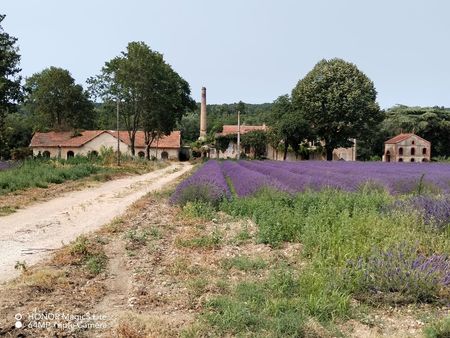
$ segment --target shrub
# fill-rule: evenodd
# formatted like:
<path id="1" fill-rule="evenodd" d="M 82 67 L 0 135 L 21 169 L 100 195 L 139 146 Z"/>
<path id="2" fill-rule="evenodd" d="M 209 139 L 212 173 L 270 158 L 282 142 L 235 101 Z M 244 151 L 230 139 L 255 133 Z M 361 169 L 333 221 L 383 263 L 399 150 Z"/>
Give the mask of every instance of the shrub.
<path id="1" fill-rule="evenodd" d="M 436 254 L 429 256 L 422 255 L 417 248 L 409 247 L 406 242 L 387 250 L 376 249 L 366 258 L 361 257 L 356 261 L 349 261 L 349 268 L 348 273 L 357 279 L 356 292 L 368 292 L 377 294 L 384 293 L 397 293 L 404 297 L 401 301 L 420 301 L 429 302 L 437 300 L 440 292 L 442 288 L 446 288 L 450 286 L 450 260 L 445 256 Z"/>

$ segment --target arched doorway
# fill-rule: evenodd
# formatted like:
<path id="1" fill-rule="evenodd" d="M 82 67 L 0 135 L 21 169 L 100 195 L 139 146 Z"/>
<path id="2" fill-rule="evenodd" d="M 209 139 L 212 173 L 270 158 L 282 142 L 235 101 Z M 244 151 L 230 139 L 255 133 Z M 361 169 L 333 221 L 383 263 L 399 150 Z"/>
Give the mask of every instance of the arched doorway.
<path id="1" fill-rule="evenodd" d="M 144 158 L 145 157 L 145 153 L 143 151 L 139 151 L 138 153 L 138 157 L 140 158 Z"/>
<path id="2" fill-rule="evenodd" d="M 161 154 L 161 159 L 166 160 L 168 159 L 168 153 L 165 151 L 164 150 Z"/>
<path id="3" fill-rule="evenodd" d="M 386 162 L 390 162 L 391 160 L 391 155 L 389 150 L 387 151 L 386 152 L 385 156 Z"/>
<path id="4" fill-rule="evenodd" d="M 42 156 L 46 158 L 50 158 L 50 152 L 48 151 L 44 151 L 42 154 Z"/>
<path id="5" fill-rule="evenodd" d="M 67 159 L 75 157 L 74 156 L 74 152 L 70 150 L 70 151 L 67 152 Z"/>

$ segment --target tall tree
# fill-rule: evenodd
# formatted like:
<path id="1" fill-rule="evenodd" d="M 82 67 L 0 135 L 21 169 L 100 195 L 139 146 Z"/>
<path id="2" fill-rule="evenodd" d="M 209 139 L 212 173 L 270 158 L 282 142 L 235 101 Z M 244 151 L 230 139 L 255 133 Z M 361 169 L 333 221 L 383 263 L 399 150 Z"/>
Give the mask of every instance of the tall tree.
<path id="1" fill-rule="evenodd" d="M 296 109 L 293 105 L 291 99 L 288 95 L 284 95 L 277 98 L 274 102 L 270 117 L 270 124 L 272 127 L 272 133 L 271 138 L 272 142 L 278 140 L 282 141 L 284 150 L 283 160 L 286 160 L 289 145 L 293 149 L 297 156 L 300 149 L 300 145 L 308 139 L 313 137 L 310 128 L 307 123 L 300 110 Z"/>
<path id="2" fill-rule="evenodd" d="M 46 130 L 51 129 L 55 130 L 88 129 L 93 128 L 95 123 L 94 106 L 90 100 L 87 92 L 83 90 L 82 86 L 75 84 L 75 81 L 68 70 L 55 67 L 51 67 L 33 75 L 26 80 L 26 87 L 27 93 L 25 99 L 25 107 L 33 114 L 35 121 L 35 127 L 40 130 Z"/>
<path id="3" fill-rule="evenodd" d="M 173 130 L 185 111 L 195 107 L 195 103 L 190 97 L 190 91 L 188 83 L 179 76 L 164 60 L 162 54 L 154 51 L 143 42 L 130 42 L 123 54 L 105 63 L 101 74 L 94 78 L 89 79 L 90 89 L 97 97 L 101 97 L 105 101 L 120 100 L 120 116 L 128 132 L 131 145 L 131 153 L 135 155 L 135 141 L 137 130 L 143 127 L 148 158 L 150 145 L 156 138 L 169 133 Z"/>
<path id="4" fill-rule="evenodd" d="M 5 118 L 7 114 L 17 111 L 17 104 L 22 98 L 21 78 L 18 73 L 22 70 L 19 68 L 20 56 L 18 53 L 18 48 L 16 45 L 17 39 L 5 32 L 1 24 L 5 18 L 5 15 L 0 15 L 0 157 L 4 158 L 9 156 L 9 146 L 7 143 L 5 135 Z"/>
<path id="5" fill-rule="evenodd" d="M 370 137 L 372 129 L 376 127 L 382 120 L 382 115 L 376 100 L 377 93 L 372 81 L 353 64 L 340 59 L 324 60 L 317 63 L 315 67 L 302 79 L 292 91 L 292 99 L 296 108 L 302 111 L 303 115 L 319 138 L 323 140 L 328 160 L 332 160 L 332 151 L 338 147 L 347 147 L 351 145 L 350 138 L 361 138 Z"/>

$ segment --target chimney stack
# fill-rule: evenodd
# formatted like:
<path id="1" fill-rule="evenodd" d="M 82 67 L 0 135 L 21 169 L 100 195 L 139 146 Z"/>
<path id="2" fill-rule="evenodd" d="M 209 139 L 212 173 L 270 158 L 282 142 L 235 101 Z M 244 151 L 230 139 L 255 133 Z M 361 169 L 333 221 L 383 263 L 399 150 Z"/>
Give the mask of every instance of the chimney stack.
<path id="1" fill-rule="evenodd" d="M 200 122 L 200 135 L 199 139 L 201 140 L 205 140 L 206 139 L 207 131 L 207 120 L 206 99 L 206 88 L 202 86 L 201 93 L 201 101 Z"/>

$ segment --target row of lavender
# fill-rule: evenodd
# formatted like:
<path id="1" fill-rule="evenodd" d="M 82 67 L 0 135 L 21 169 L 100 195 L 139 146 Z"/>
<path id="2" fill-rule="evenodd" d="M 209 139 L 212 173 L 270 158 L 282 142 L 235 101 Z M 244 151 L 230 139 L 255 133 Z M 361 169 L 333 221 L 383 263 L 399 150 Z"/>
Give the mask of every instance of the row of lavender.
<path id="1" fill-rule="evenodd" d="M 189 201 L 201 201 L 215 203 L 219 202 L 224 199 L 229 199 L 231 196 L 230 190 L 221 169 L 220 164 L 216 161 L 209 161 L 201 167 L 191 176 L 180 183 L 171 197 L 170 202 L 173 204 L 179 204 L 183 205 Z"/>
<path id="2" fill-rule="evenodd" d="M 334 188 L 346 191 L 354 191 L 369 182 L 384 188 L 394 194 L 403 193 L 408 193 L 420 190 L 429 190 L 446 194 L 450 193 L 450 165 L 444 164 L 369 163 L 329 162 L 310 161 L 294 162 L 259 161 L 226 161 L 222 163 L 215 161 L 209 161 L 193 175 L 181 183 L 172 197 L 172 202 L 179 202 L 183 200 L 185 189 L 191 192 L 196 189 L 198 193 L 208 188 L 212 199 L 229 198 L 231 195 L 225 177 L 229 178 L 236 193 L 240 197 L 251 195 L 262 188 L 267 187 L 291 193 L 301 192 L 307 189 L 318 190 L 325 188 Z"/>
<path id="3" fill-rule="evenodd" d="M 354 191 L 368 182 L 385 188 L 393 194 L 414 192 L 420 189 L 444 193 L 450 193 L 450 164 L 428 164 L 384 163 L 328 162 L 311 161 L 293 162 L 259 161 L 243 161 L 235 162 L 227 161 L 222 164 L 223 173 L 230 178 L 236 191 L 239 196 L 248 196 L 265 186 L 293 193 L 300 192 L 307 189 L 318 190 L 325 188 L 335 188 L 347 191 Z"/>

